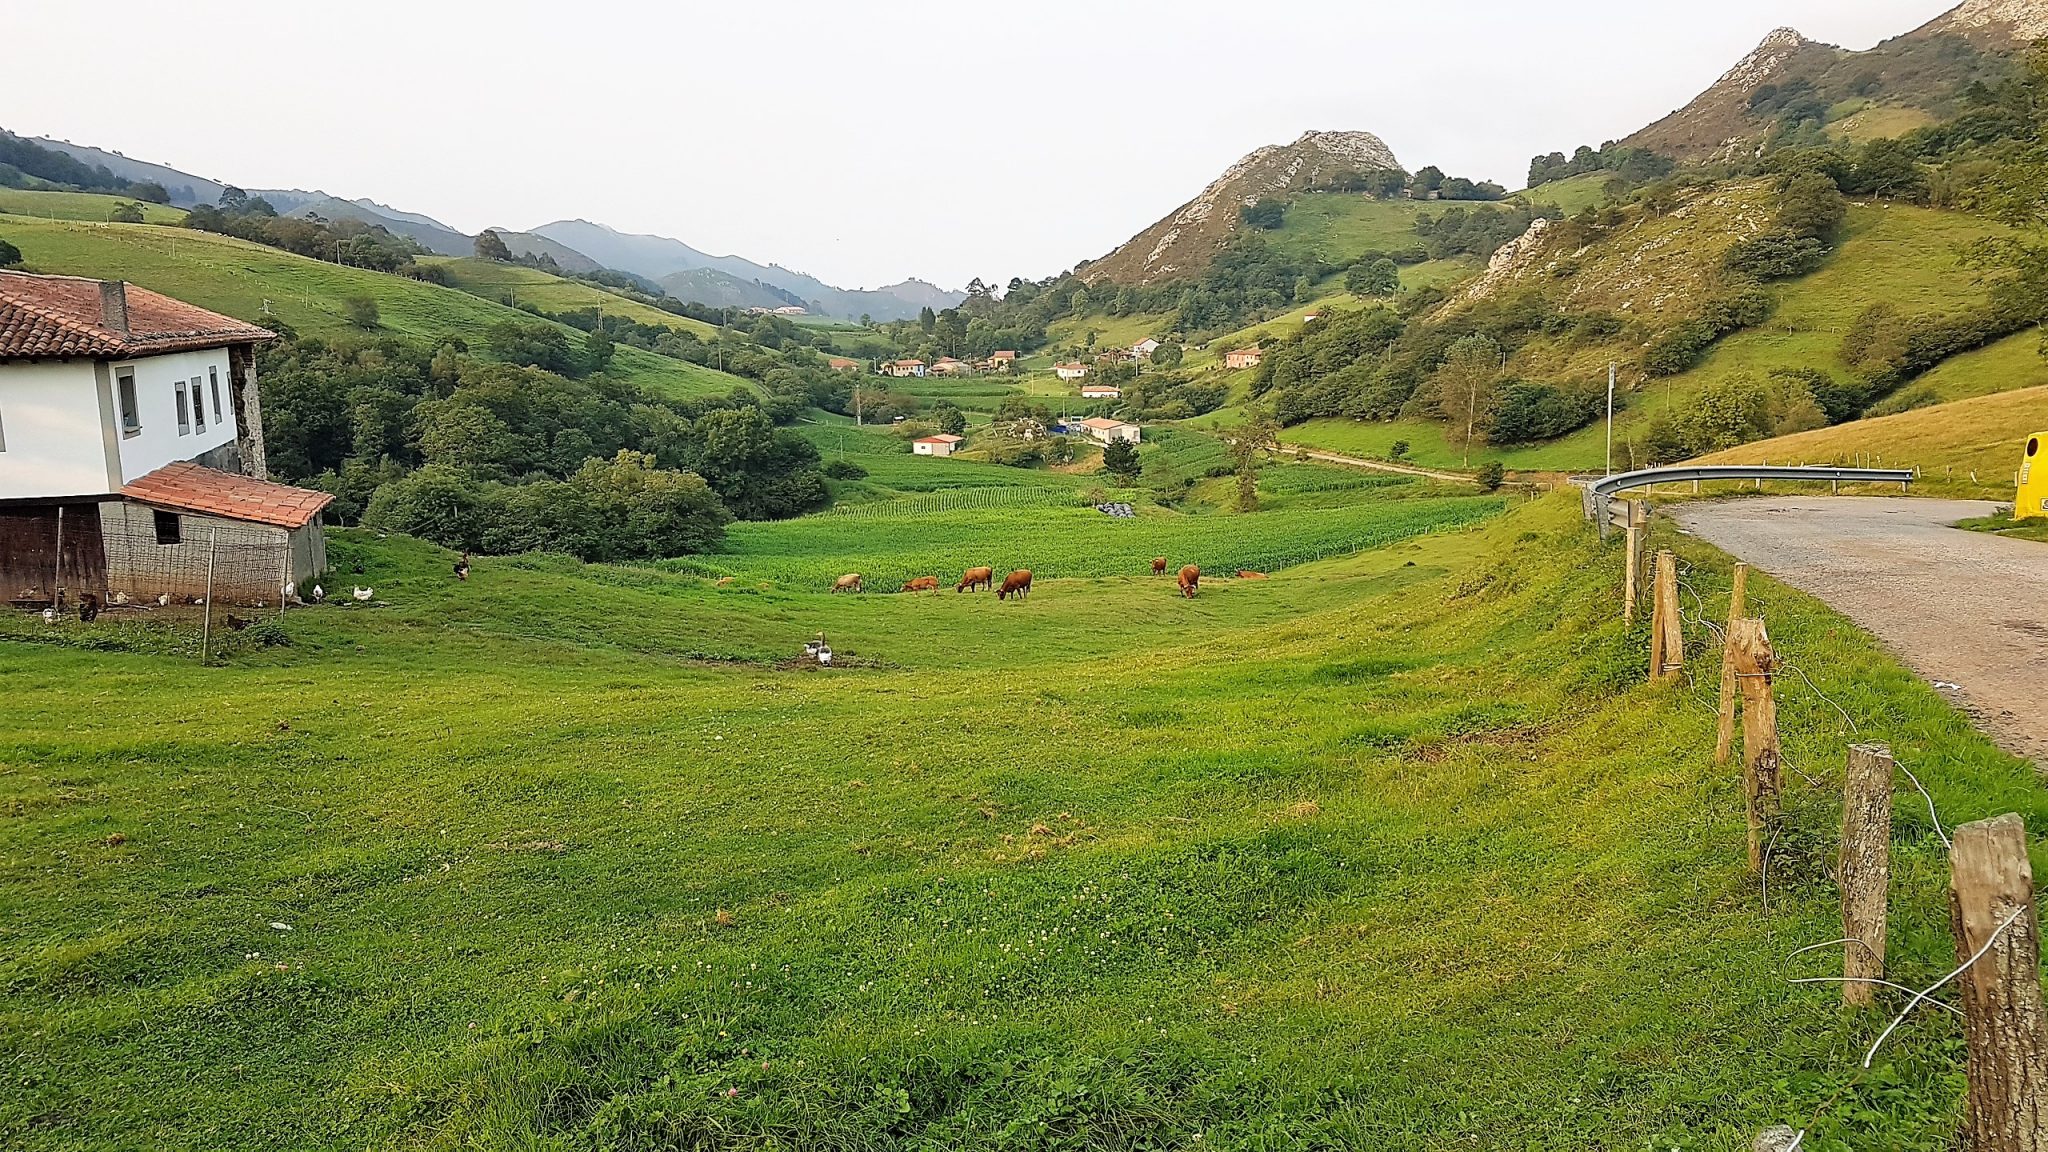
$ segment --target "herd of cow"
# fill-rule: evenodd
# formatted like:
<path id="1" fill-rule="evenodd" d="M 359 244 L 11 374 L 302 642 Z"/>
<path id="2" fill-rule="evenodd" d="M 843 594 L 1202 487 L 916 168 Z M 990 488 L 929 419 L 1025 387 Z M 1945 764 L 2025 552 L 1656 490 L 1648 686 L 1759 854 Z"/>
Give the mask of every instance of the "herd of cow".
<path id="1" fill-rule="evenodd" d="M 965 571 L 956 586 L 956 593 L 992 587 L 1000 600 L 1028 597 L 1034 574 L 1028 569 L 1013 570 L 996 588 L 993 567 L 976 567 Z M 1197 595 L 1201 573 L 1199 566 L 1188 564 L 1178 570 L 1177 583 L 1180 594 L 1191 599 Z M 904 582 L 901 592 L 938 592 L 942 584 L 937 576 L 923 576 Z M 830 592 L 860 593 L 864 591 L 863 577 L 858 573 L 849 573 L 837 578 Z M 1152 560 L 1152 574 L 1163 575 L 1168 570 L 1168 561 L 1164 556 Z M 1266 574 L 1250 571 L 1238 571 L 1239 579 L 1264 580 Z"/>

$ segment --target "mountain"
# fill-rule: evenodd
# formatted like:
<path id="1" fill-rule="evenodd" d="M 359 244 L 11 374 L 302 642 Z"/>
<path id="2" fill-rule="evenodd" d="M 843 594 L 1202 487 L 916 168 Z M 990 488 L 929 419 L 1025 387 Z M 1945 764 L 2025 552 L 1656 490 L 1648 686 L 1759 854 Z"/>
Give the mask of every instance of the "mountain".
<path id="1" fill-rule="evenodd" d="M 788 294 L 780 303 L 798 303 L 820 314 L 851 319 L 865 314 L 879 321 L 914 317 L 923 306 L 939 309 L 958 305 L 966 296 L 914 280 L 875 290 L 839 288 L 778 265 L 764 265 L 736 256 L 712 256 L 670 237 L 624 233 L 600 224 L 578 219 L 551 222 L 532 229 L 532 233 L 569 246 L 607 266 L 655 279 L 681 298 L 716 306 L 777 306 L 763 299 L 757 304 L 739 304 L 741 298 L 759 296 L 760 285 Z M 695 275 L 678 277 L 682 273 L 714 273 Z"/>
<path id="2" fill-rule="evenodd" d="M 697 268 L 670 273 L 656 281 L 662 290 L 677 299 L 722 308 L 775 308 L 787 306 L 811 308 L 811 303 L 787 291 L 759 281 L 748 280 L 711 268 Z"/>
<path id="3" fill-rule="evenodd" d="M 1926 25 L 1860 53 L 1813 41 L 1787 27 L 1772 32 L 1747 56 L 1687 105 L 1621 141 L 1624 146 L 1642 148 L 1688 162 L 1726 159 L 1758 148 L 1775 135 L 1817 128 L 1835 137 L 1853 140 L 1896 134 L 1955 114 L 1963 91 L 1973 82 L 1994 82 L 2009 73 L 2020 49 L 2048 32 L 2048 0 L 1970 0 Z"/>
<path id="4" fill-rule="evenodd" d="M 493 228 L 515 256 L 551 257 L 559 269 L 571 273 L 589 273 L 601 270 L 604 266 L 590 257 L 568 246 L 537 234 Z"/>
<path id="5" fill-rule="evenodd" d="M 1380 138 L 1367 132 L 1309 131 L 1291 144 L 1261 147 L 1236 162 L 1191 201 L 1090 266 L 1082 273 L 1089 282 L 1146 283 L 1202 268 L 1241 227 L 1239 209 L 1265 197 L 1278 197 L 1306 189 L 1319 180 L 1344 170 L 1363 172 L 1400 169 L 1394 154 Z"/>
<path id="6" fill-rule="evenodd" d="M 409 238 L 438 255 L 462 256 L 471 254 L 475 248 L 473 238 L 429 217 L 400 211 L 367 199 L 346 200 L 316 192 L 312 197 L 296 201 L 296 206 L 289 209 L 279 208 L 282 213 L 303 217 L 317 216 L 328 220 L 351 219 L 382 227 L 395 235 Z M 252 193 L 271 200 L 273 193 L 265 191 Z M 296 199 L 288 193 L 279 199 Z"/>
<path id="7" fill-rule="evenodd" d="M 133 181 L 159 183 L 168 191 L 174 204 L 189 208 L 198 203 L 215 204 L 224 184 L 163 165 L 134 160 L 119 153 L 44 137 L 30 137 L 31 142 L 69 155 L 83 163 L 104 166 L 116 176 Z"/>

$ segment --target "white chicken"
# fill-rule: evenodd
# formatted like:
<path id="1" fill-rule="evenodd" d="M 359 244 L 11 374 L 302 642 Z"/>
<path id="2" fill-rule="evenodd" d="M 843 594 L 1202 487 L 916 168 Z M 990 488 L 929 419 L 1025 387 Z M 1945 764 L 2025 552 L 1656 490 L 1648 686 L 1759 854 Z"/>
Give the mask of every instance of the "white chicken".
<path id="1" fill-rule="evenodd" d="M 53 608 L 45 608 L 41 613 L 43 620 L 47 623 L 54 623 L 57 618 L 57 611 Z"/>
<path id="2" fill-rule="evenodd" d="M 163 593 L 157 598 L 156 602 L 159 607 L 167 607 L 172 599 L 168 593 Z"/>
<path id="3" fill-rule="evenodd" d="M 311 592 L 311 598 L 314 603 L 318 603 L 324 601 L 325 593 L 323 587 L 316 583 Z"/>
<path id="4" fill-rule="evenodd" d="M 295 583 L 291 581 L 287 581 L 283 588 L 283 598 L 288 602 L 294 599 L 296 595 L 296 588 Z"/>
<path id="5" fill-rule="evenodd" d="M 368 602 L 374 597 L 374 590 L 370 588 L 359 587 L 355 587 L 352 593 L 354 600 L 358 602 Z"/>

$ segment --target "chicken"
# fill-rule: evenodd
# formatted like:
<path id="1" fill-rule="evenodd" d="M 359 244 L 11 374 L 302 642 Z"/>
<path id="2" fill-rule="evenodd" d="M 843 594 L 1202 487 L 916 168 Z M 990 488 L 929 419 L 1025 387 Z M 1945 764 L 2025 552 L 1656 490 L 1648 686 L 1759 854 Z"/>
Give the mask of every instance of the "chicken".
<path id="1" fill-rule="evenodd" d="M 81 596 L 78 608 L 78 615 L 81 622 L 86 623 L 92 623 L 100 613 L 102 606 L 99 597 L 93 593 L 86 593 Z"/>
<path id="2" fill-rule="evenodd" d="M 156 601 L 157 607 L 167 607 L 172 600 L 168 592 L 160 594 Z"/>
<path id="3" fill-rule="evenodd" d="M 325 595 L 324 588 L 320 585 L 316 583 L 312 590 L 311 598 L 312 602 L 317 603 L 324 601 Z"/>
<path id="4" fill-rule="evenodd" d="M 46 623 L 54 623 L 58 615 L 54 607 L 42 610 L 42 617 Z"/>
<path id="5" fill-rule="evenodd" d="M 374 597 L 374 590 L 370 588 L 358 587 L 354 587 L 352 594 L 354 600 L 358 602 L 368 602 Z"/>
<path id="6" fill-rule="evenodd" d="M 454 566 L 454 574 L 458 580 L 466 581 L 469 577 L 470 569 L 469 553 L 464 552 Z"/>

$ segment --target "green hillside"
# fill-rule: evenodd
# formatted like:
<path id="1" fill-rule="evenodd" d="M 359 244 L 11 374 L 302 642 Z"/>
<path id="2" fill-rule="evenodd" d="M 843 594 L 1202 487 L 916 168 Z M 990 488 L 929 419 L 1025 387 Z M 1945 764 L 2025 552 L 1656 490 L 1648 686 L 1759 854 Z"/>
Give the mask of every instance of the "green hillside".
<path id="1" fill-rule="evenodd" d="M 1415 222 L 1419 216 L 1439 214 L 1447 205 L 1440 202 L 1378 199 L 1363 195 L 1325 192 L 1304 194 L 1290 202 L 1281 228 L 1267 235 L 1271 244 L 1280 250 L 1303 257 L 1313 257 L 1334 265 L 1347 265 L 1366 251 L 1392 251 L 1417 245 Z"/>
<path id="2" fill-rule="evenodd" d="M 1709 463 L 1754 464 L 1763 462 L 1801 464 L 1870 462 L 1873 466 L 1915 468 L 1920 474 L 1916 492 L 2011 502 L 2027 437 L 2048 430 L 2048 387 L 2036 386 L 1991 394 L 1757 442 L 1703 457 Z"/>
<path id="3" fill-rule="evenodd" d="M 1558 308 L 1637 316 L 1639 327 L 1612 341 L 1578 342 L 1539 336 L 1515 353 L 1508 372 L 1529 379 L 1603 388 L 1609 362 L 1622 366 L 1615 459 L 1627 463 L 1625 448 L 1657 415 L 1683 409 L 1708 386 L 1740 375 L 1761 377 L 1778 368 L 1820 368 L 1846 380 L 1851 374 L 1838 360 L 1843 335 L 1872 304 L 1888 303 L 1907 317 L 1956 313 L 1985 299 L 1985 292 L 1961 261 L 1965 246 L 2003 229 L 1976 216 L 1903 204 L 1852 203 L 1836 247 L 1817 272 L 1766 287 L 1775 306 L 1765 323 L 1725 336 L 1696 367 L 1672 377 L 1646 380 L 1637 367 L 1645 336 L 1694 315 L 1712 289 L 1722 254 L 1740 233 L 1739 221 L 1762 210 L 1764 184 L 1724 186 L 1692 203 L 1690 212 L 1625 225 L 1615 233 L 1569 255 L 1548 247 L 1493 290 L 1504 299 L 1522 291 L 1540 292 Z M 1931 403 L 2048 382 L 2037 335 L 2024 333 L 1955 357 L 1900 389 L 1899 396 Z M 1288 442 L 1369 456 L 1385 456 L 1396 439 L 1409 442 L 1413 461 L 1433 467 L 1458 466 L 1464 454 L 1446 444 L 1442 425 L 1419 419 L 1364 423 L 1338 419 L 1312 421 L 1285 431 Z M 1604 461 L 1605 430 L 1597 424 L 1558 440 L 1533 445 L 1484 447 L 1473 452 L 1474 463 L 1497 459 L 1513 469 L 1572 470 L 1600 467 Z M 1549 272 L 1566 264 L 1573 274 L 1555 279 Z"/>
<path id="4" fill-rule="evenodd" d="M 123 204 L 139 204 L 143 211 L 145 223 L 153 224 L 176 224 L 185 218 L 185 211 L 170 206 L 136 201 L 125 197 L 81 192 L 18 189 L 0 186 L 0 214 L 31 216 L 45 219 L 101 222 L 108 221 L 113 210 Z"/>
<path id="5" fill-rule="evenodd" d="M 0 1135 L 6 1147 L 355 1148 L 1744 1148 L 1766 1123 L 1810 1125 L 1814 1147 L 1946 1148 L 1960 1108 L 1961 1046 L 1945 1013 L 1913 1015 L 1864 1077 L 1851 1070 L 1885 1016 L 1841 1012 L 1834 989 L 1786 984 L 1839 961 L 1786 954 L 1840 934 L 1831 860 L 1845 744 L 1886 738 L 1921 775 L 1948 824 L 2006 811 L 2048 821 L 2048 793 L 1872 641 L 1802 596 L 1753 576 L 1749 600 L 1817 690 L 1783 682 L 1789 849 L 1775 857 L 1766 915 L 1744 861 L 1740 783 L 1708 757 L 1714 717 L 1689 693 L 1640 686 L 1645 636 L 1618 623 L 1618 553 L 1595 542 L 1568 495 L 1517 509 L 1490 526 L 1430 535 L 1495 502 L 1363 501 L 1336 520 L 1281 513 L 1129 523 L 1008 511 L 751 527 L 718 557 L 735 581 L 535 557 L 478 561 L 467 584 L 449 578 L 451 554 L 399 537 L 338 533 L 332 561 L 386 606 L 309 608 L 232 637 L 222 666 L 198 667 L 193 633 L 156 615 L 48 625 L 30 615 L 0 616 L 0 765 L 0 884 L 11 910 L 0 1034 L 11 1054 Z M 1952 967 L 1944 852 L 1918 806 L 1894 812 L 1891 976 L 1921 986 Z M 937 595 L 828 595 L 825 579 L 900 549 L 949 582 Z M 1091 565 L 1011 603 L 950 590 L 958 567 L 1039 565 Z M 1674 536 L 1706 613 L 1725 611 L 1726 560 Z M 1214 565 L 1194 601 L 1147 574 L 1153 550 Z M 822 630 L 840 657 L 830 673 L 781 666 Z M 1254 582 L 1218 576 L 1236 565 L 1340 553 Z"/>
<path id="6" fill-rule="evenodd" d="M 126 280 L 258 324 L 271 317 L 304 334 L 329 336 L 356 331 L 347 319 L 346 300 L 363 295 L 376 301 L 383 331 L 430 342 L 452 336 L 480 344 L 491 326 L 509 319 L 532 323 L 532 316 L 468 293 L 422 281 L 308 259 L 285 251 L 210 233 L 145 225 L 87 224 L 0 215 L 0 233 L 21 249 L 29 270 Z M 649 388 L 676 396 L 723 394 L 748 384 L 740 378 L 622 345 L 614 358 L 614 370 Z"/>
<path id="7" fill-rule="evenodd" d="M 457 289 L 501 303 L 509 295 L 515 304 L 532 304 L 551 314 L 595 308 L 645 324 L 666 326 L 695 333 L 705 339 L 715 338 L 718 330 L 714 325 L 665 311 L 593 285 L 523 265 L 484 260 L 473 257 L 455 258 L 439 257 L 421 261 L 444 269 Z"/>

